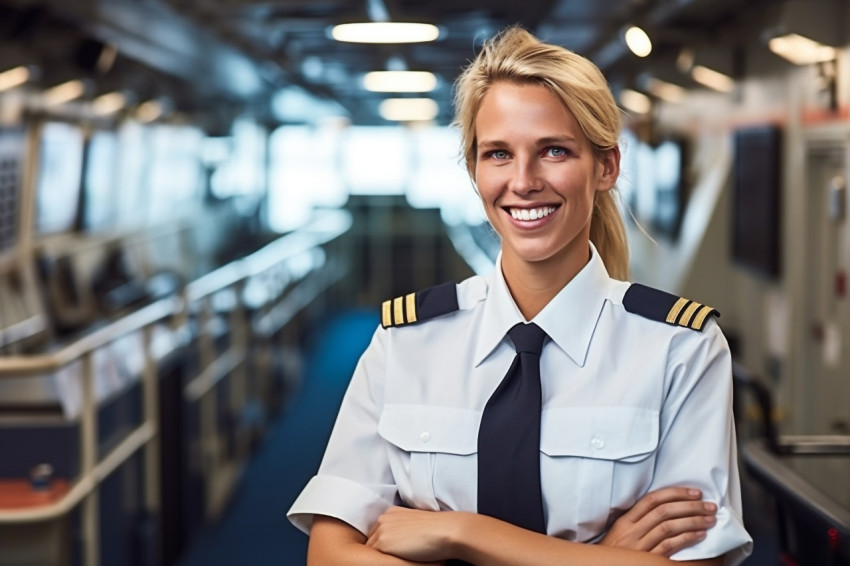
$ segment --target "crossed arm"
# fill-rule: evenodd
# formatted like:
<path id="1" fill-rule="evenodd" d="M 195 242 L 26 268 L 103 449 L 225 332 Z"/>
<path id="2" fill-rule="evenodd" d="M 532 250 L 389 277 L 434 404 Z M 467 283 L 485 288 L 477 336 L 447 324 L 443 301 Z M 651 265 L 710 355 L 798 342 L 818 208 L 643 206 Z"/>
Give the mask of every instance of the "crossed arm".
<path id="1" fill-rule="evenodd" d="M 667 558 L 677 551 L 699 542 L 713 524 L 716 505 L 703 502 L 699 491 L 682 488 L 665 488 L 648 494 L 615 522 L 600 544 L 575 543 L 529 531 L 484 515 L 452 511 L 436 512 L 393 507 L 379 518 L 368 537 L 342 521 L 324 516 L 316 516 L 311 532 L 307 566 L 371 566 L 442 565 L 445 560 L 455 558 L 480 566 L 538 566 L 542 564 L 613 566 L 659 566 L 675 564 L 686 566 L 722 566 L 723 556 L 697 561 L 675 562 Z"/>

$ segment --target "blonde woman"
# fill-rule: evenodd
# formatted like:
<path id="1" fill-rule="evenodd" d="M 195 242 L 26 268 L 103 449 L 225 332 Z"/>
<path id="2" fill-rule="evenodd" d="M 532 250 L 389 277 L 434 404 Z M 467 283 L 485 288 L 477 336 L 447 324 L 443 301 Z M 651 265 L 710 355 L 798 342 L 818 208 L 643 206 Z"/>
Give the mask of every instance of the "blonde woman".
<path id="1" fill-rule="evenodd" d="M 619 171 L 620 114 L 603 76 L 591 62 L 561 47 L 544 44 L 520 28 L 511 28 L 490 40 L 457 82 L 456 109 L 466 163 L 490 222 L 501 237 L 501 252 L 494 273 L 396 298 L 383 304 L 382 325 L 358 364 L 321 465 L 288 514 L 295 525 L 310 533 L 308 560 L 310 566 L 436 564 L 512 565 L 587 565 L 738 564 L 748 553 L 752 542 L 743 527 L 731 408 L 731 366 L 728 348 L 710 307 L 629 282 L 627 240 L 613 194 Z"/>

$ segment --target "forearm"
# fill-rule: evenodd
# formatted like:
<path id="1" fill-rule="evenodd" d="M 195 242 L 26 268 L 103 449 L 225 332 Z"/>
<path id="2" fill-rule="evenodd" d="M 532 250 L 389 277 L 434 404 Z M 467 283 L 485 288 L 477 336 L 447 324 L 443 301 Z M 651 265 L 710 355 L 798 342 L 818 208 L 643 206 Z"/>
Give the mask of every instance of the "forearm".
<path id="1" fill-rule="evenodd" d="M 452 554 L 465 561 L 478 566 L 538 566 L 542 564 L 593 566 L 621 566 L 625 564 L 632 566 L 685 566 L 689 565 L 712 566 L 722 566 L 723 557 L 701 561 L 677 562 L 656 554 L 590 544 L 575 543 L 525 530 L 487 516 L 472 514 L 464 514 L 459 519 L 455 537 L 452 543 Z"/>
<path id="2" fill-rule="evenodd" d="M 328 517 L 316 516 L 312 527 L 308 549 L 307 566 L 422 566 L 422 563 L 416 563 L 388 554 L 383 553 L 376 549 L 365 545 L 366 537 L 352 527 L 341 521 Z"/>

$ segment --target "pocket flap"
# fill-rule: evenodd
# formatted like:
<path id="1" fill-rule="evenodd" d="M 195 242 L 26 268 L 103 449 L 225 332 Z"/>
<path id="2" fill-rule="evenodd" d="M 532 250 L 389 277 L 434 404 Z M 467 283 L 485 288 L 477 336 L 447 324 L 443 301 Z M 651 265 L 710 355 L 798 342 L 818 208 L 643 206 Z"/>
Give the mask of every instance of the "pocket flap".
<path id="1" fill-rule="evenodd" d="M 410 452 L 437 452 L 464 455 L 468 455 L 477 452 L 477 437 L 480 420 L 480 411 L 427 405 L 399 404 L 389 404 L 384 406 L 378 425 L 378 432 L 381 437 L 403 450 Z"/>
<path id="2" fill-rule="evenodd" d="M 632 462 L 642 460 L 655 450 L 658 444 L 659 428 L 659 412 L 655 410 L 626 407 L 558 407 L 544 410 L 542 414 L 541 451 L 550 456 L 571 456 Z"/>

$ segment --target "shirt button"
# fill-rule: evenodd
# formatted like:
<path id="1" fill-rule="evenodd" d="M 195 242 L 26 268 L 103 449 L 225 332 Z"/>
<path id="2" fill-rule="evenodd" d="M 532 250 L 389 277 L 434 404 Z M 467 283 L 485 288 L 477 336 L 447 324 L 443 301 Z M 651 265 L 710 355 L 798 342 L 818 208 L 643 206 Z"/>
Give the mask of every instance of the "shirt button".
<path id="1" fill-rule="evenodd" d="M 598 436 L 594 436 L 591 441 L 591 446 L 596 449 L 600 449 L 604 448 L 605 444 L 604 440 Z"/>
<path id="2" fill-rule="evenodd" d="M 431 437 L 430 433 L 428 432 L 422 432 L 419 437 L 421 442 L 426 443 L 430 441 Z"/>

